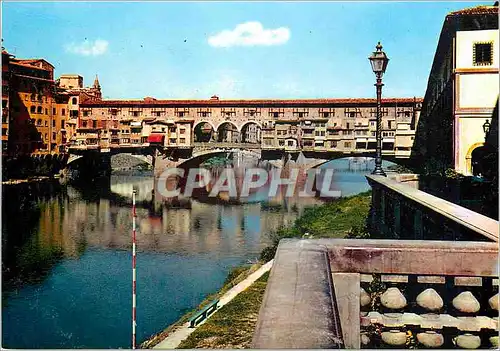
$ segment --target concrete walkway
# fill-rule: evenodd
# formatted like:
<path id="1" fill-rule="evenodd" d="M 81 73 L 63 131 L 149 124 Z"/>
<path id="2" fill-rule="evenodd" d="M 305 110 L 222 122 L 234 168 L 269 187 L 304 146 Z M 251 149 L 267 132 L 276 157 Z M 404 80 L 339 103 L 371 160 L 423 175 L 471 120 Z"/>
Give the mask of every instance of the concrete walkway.
<path id="1" fill-rule="evenodd" d="M 229 302 L 240 293 L 250 286 L 265 273 L 271 269 L 274 260 L 271 260 L 254 272 L 241 282 L 232 288 L 221 297 L 218 305 L 218 309 L 196 327 L 191 329 L 189 326 L 189 322 L 187 322 L 181 326 L 153 348 L 156 349 L 174 349 L 192 333 L 196 330 L 197 327 L 201 325 L 213 315 L 223 306 Z"/>

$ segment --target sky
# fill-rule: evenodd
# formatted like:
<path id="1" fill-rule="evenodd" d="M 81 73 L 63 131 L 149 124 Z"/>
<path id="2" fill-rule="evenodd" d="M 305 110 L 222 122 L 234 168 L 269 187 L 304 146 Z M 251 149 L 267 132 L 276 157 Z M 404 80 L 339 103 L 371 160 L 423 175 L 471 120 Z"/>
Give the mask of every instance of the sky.
<path id="1" fill-rule="evenodd" d="M 55 77 L 65 74 L 81 74 L 86 86 L 91 85 L 97 73 L 105 99 L 141 99 L 148 96 L 160 99 L 206 99 L 215 94 L 222 99 L 281 98 L 332 98 L 375 97 L 374 76 L 368 58 L 379 40 L 390 59 L 384 78 L 383 97 L 424 97 L 430 69 L 445 16 L 452 11 L 478 5 L 490 5 L 494 2 L 207 2 L 2 2 L 2 45 L 18 58 L 43 58 L 55 65 Z"/>

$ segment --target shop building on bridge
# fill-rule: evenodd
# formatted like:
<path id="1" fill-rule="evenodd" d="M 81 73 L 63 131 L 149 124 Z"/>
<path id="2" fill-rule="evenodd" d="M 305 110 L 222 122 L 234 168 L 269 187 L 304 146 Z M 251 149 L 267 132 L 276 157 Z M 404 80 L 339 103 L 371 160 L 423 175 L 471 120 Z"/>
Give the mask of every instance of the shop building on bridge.
<path id="1" fill-rule="evenodd" d="M 282 149 L 288 151 L 304 150 L 319 151 L 374 151 L 376 146 L 375 132 L 376 128 L 376 99 L 364 98 L 342 99 L 238 100 L 223 100 L 215 96 L 206 100 L 159 100 L 149 97 L 142 100 L 98 100 L 82 102 L 80 106 L 80 118 L 76 144 L 72 147 L 79 149 L 105 149 L 119 147 L 142 147 L 154 144 L 167 148 L 189 148 L 198 143 L 243 143 L 252 144 L 263 149 Z M 382 125 L 383 149 L 393 151 L 401 156 L 410 156 L 416 127 L 418 123 L 422 98 L 386 98 L 382 100 Z"/>

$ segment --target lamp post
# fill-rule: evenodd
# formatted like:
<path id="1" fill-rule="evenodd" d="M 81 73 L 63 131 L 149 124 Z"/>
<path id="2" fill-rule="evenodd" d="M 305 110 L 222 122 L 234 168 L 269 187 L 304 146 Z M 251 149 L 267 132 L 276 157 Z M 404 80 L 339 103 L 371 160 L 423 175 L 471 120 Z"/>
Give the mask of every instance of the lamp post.
<path id="1" fill-rule="evenodd" d="M 485 133 L 485 143 L 488 136 L 490 129 L 491 124 L 490 123 L 488 119 L 486 119 L 485 123 L 482 125 L 484 133 Z"/>
<path id="2" fill-rule="evenodd" d="M 382 77 L 385 72 L 389 59 L 385 53 L 382 49 L 382 45 L 378 42 L 376 50 L 369 58 L 372 68 L 372 69 L 376 76 L 376 81 L 377 107 L 376 134 L 376 149 L 375 168 L 371 174 L 377 175 L 386 176 L 386 175 L 382 168 L 382 159 L 381 154 L 382 148 L 381 125 L 381 102 L 382 86 L 384 85 L 382 82 Z"/>

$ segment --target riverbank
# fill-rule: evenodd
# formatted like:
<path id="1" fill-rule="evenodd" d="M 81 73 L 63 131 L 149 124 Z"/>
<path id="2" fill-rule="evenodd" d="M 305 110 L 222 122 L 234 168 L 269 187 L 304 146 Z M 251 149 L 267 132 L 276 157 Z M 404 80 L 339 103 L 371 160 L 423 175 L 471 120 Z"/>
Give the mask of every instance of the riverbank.
<path id="1" fill-rule="evenodd" d="M 221 289 L 217 292 L 208 296 L 202 301 L 198 307 L 187 313 L 178 320 L 178 321 L 159 333 L 152 336 L 142 343 L 139 348 L 144 349 L 151 349 L 167 338 L 167 336 L 171 335 L 183 327 L 193 315 L 213 301 L 217 299 L 221 299 L 226 293 L 249 277 L 253 273 L 263 266 L 260 262 L 249 266 L 247 265 L 234 268 L 229 274 Z"/>
<path id="2" fill-rule="evenodd" d="M 3 181 L 2 180 L 2 185 L 13 185 L 29 183 L 33 183 L 47 181 L 61 178 L 60 175 L 55 175 L 53 176 L 41 176 L 24 179 L 11 179 Z"/>
<path id="3" fill-rule="evenodd" d="M 311 238 L 341 238 L 345 237 L 356 238 L 368 237 L 366 226 L 366 220 L 369 214 L 371 199 L 371 192 L 365 192 L 358 195 L 342 198 L 332 202 L 308 208 L 304 212 L 291 227 L 283 227 L 269 234 L 273 245 L 264 249 L 261 254 L 261 262 L 268 262 L 273 258 L 278 244 L 282 238 L 304 237 Z M 224 348 L 249 348 L 255 327 L 261 303 L 267 284 L 267 273 L 242 292 L 187 337 L 177 348 L 205 348 L 209 349 Z M 159 343 L 167 336 L 184 324 L 195 312 L 201 309 L 216 298 L 221 296 L 239 281 L 243 280 L 259 267 L 259 265 L 253 265 L 250 269 L 243 267 L 238 268 L 231 273 L 223 287 L 219 292 L 206 298 L 202 304 L 195 310 L 184 316 L 176 323 L 142 344 L 140 348 L 151 348 Z"/>

